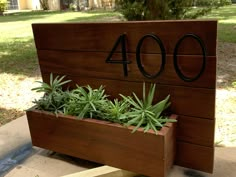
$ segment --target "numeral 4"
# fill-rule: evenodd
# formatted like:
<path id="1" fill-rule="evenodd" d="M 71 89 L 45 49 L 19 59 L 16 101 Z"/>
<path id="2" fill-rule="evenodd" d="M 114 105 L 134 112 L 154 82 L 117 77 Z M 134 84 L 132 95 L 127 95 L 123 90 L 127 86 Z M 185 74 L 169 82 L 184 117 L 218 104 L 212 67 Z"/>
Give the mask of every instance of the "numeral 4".
<path id="1" fill-rule="evenodd" d="M 108 56 L 106 60 L 106 63 L 117 64 L 123 64 L 123 66 L 124 76 L 128 76 L 128 69 L 127 64 L 129 64 L 132 62 L 127 60 L 126 42 L 126 34 L 121 34 L 123 35 L 120 35 Z M 120 60 L 112 59 L 112 57 L 120 43 L 121 43 L 122 59 Z"/>

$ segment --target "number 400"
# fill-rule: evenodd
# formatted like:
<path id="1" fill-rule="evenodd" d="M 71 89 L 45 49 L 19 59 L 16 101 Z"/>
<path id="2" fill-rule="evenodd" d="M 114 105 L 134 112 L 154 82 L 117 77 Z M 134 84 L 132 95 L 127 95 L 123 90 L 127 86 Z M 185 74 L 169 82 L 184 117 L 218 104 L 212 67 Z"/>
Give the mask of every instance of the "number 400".
<path id="1" fill-rule="evenodd" d="M 177 74 L 183 81 L 188 82 L 192 82 L 196 80 L 201 76 L 205 69 L 206 63 L 206 48 L 203 42 L 200 37 L 194 34 L 186 34 L 178 40 L 175 46 L 174 51 L 173 61 L 175 70 Z M 165 48 L 161 40 L 157 35 L 153 34 L 146 34 L 139 40 L 136 49 L 136 59 L 137 65 L 141 73 L 147 78 L 152 79 L 157 77 L 161 74 L 164 69 L 166 61 L 166 53 Z M 177 56 L 179 47 L 182 42 L 182 41 L 187 38 L 192 38 L 196 40 L 200 45 L 202 52 L 202 57 L 203 55 L 202 62 L 202 66 L 199 72 L 193 77 L 189 77 L 184 75 L 181 71 L 178 64 L 178 60 Z M 148 73 L 145 69 L 142 64 L 140 53 L 141 53 L 141 49 L 143 42 L 146 38 L 150 38 L 157 42 L 160 48 L 161 52 L 161 61 L 162 59 L 161 65 L 159 71 L 152 75 Z M 126 34 L 121 34 L 118 38 L 113 47 L 106 60 L 106 63 L 121 64 L 123 64 L 123 71 L 125 76 L 128 76 L 128 70 L 127 65 L 131 63 L 131 61 L 127 60 L 126 41 Z M 113 60 L 112 57 L 118 46 L 121 42 L 122 60 Z"/>

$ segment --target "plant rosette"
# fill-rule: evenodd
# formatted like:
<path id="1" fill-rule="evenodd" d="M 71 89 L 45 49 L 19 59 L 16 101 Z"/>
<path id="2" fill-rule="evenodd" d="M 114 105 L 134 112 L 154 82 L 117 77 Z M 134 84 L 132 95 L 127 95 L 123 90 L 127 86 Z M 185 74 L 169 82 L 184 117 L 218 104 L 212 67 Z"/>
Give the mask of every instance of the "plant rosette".
<path id="1" fill-rule="evenodd" d="M 69 91 L 68 88 L 65 92 L 62 88 L 62 86 L 70 82 L 70 80 L 64 80 L 65 76 L 60 77 L 56 76 L 54 79 L 52 73 L 50 76 L 50 82 L 48 85 L 47 83 L 38 81 L 42 86 L 31 89 L 37 92 L 43 92 L 44 96 L 38 100 L 35 100 L 36 109 L 46 111 L 53 112 L 57 115 L 59 113 L 61 114 L 75 116 L 79 119 L 87 118 L 91 118 L 100 120 L 104 120 L 115 123 L 119 123 L 125 126 L 135 126 L 131 132 L 135 132 L 138 128 L 142 127 L 145 133 L 146 132 L 151 129 L 156 133 L 168 122 L 176 122 L 176 120 L 170 119 L 163 113 L 170 105 L 169 99 L 170 97 L 169 95 L 163 100 L 157 103 L 153 104 L 153 100 L 154 98 L 156 85 L 152 83 L 147 95 L 146 92 L 146 87 L 144 82 L 143 87 L 143 97 L 141 100 L 134 92 L 132 96 L 125 96 L 120 93 L 121 99 L 116 99 L 112 101 L 108 99 L 108 95 L 105 94 L 105 90 L 103 86 L 101 86 L 97 89 L 94 89 L 89 86 L 83 87 L 77 85 L 75 89 Z"/>

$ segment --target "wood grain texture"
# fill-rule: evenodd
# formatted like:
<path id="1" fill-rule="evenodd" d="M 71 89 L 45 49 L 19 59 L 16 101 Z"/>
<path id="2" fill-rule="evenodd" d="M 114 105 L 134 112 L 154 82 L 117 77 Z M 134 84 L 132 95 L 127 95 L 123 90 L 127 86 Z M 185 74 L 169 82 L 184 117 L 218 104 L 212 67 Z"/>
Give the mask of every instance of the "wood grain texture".
<path id="1" fill-rule="evenodd" d="M 215 122 L 214 120 L 204 119 L 197 118 L 193 117 L 183 116 L 179 116 L 178 119 L 177 140 L 179 141 L 191 143 L 198 145 L 214 148 L 214 136 L 212 136 L 212 132 L 214 132 Z"/>
<path id="2" fill-rule="evenodd" d="M 208 147 L 192 144 L 179 141 L 178 141 L 177 145 L 176 160 L 176 164 L 182 166 L 195 169 L 197 170 L 204 171 L 210 173 L 214 172 L 213 171 L 214 163 L 214 147 Z"/>
<path id="3" fill-rule="evenodd" d="M 128 44 L 128 52 L 135 52 L 136 50 L 137 44 L 141 37 L 147 34 L 155 34 L 160 38 L 165 46 L 167 54 L 173 54 L 174 49 L 177 42 L 183 35 L 190 33 L 198 35 L 204 42 L 207 48 L 208 56 L 215 56 L 216 54 L 215 47 L 216 49 L 216 35 L 217 21 L 194 21 L 156 21 L 134 22 L 100 23 L 89 23 L 45 24 L 32 24 L 35 38 L 37 38 L 36 45 L 37 49 L 71 50 L 80 51 L 110 51 L 115 42 L 121 34 L 126 34 L 128 38 L 127 40 Z M 189 43 L 187 40 L 182 43 L 179 53 L 184 54 L 201 54 L 199 44 L 193 42 Z M 148 53 L 152 53 L 156 52 L 156 45 L 148 45 L 146 52 Z"/>
<path id="4" fill-rule="evenodd" d="M 175 150 L 175 124 L 169 123 L 161 129 L 158 135 L 157 135 L 152 131 L 145 133 L 140 129 L 135 133 L 131 133 L 131 126 L 129 129 L 119 125 L 93 119 L 77 120 L 73 117 L 69 117 L 60 115 L 57 118 L 55 115 L 45 112 L 33 110 L 35 111 L 28 111 L 27 116 L 30 130 L 33 142 L 34 145 L 52 150 L 58 152 L 93 161 L 132 171 L 154 177 L 158 176 L 165 177 L 174 160 Z M 173 118 L 177 118 L 174 115 Z"/>
<path id="5" fill-rule="evenodd" d="M 142 86 L 143 82 L 157 84 L 157 93 L 155 96 L 155 101 L 161 100 L 169 94 L 171 95 L 171 110 L 179 116 L 177 135 L 177 145 L 178 149 L 177 154 L 176 163 L 184 166 L 209 172 L 213 171 L 214 147 L 215 103 L 216 75 L 216 37 L 217 21 L 194 21 L 158 21 L 136 22 L 98 23 L 81 23 L 59 24 L 33 24 L 33 29 L 42 76 L 44 81 L 48 82 L 51 71 L 56 75 L 67 75 L 67 78 L 72 80 L 71 89 L 75 84 L 84 85 L 90 85 L 95 88 L 104 85 L 111 98 L 118 97 L 120 92 L 125 95 L 129 95 L 134 92 L 141 97 L 142 93 Z M 173 54 L 178 40 L 183 36 L 190 33 L 199 36 L 203 42 L 207 50 L 206 63 L 206 68 L 200 78 L 193 82 L 185 82 L 178 77 L 175 71 L 173 59 Z M 146 34 L 155 34 L 160 38 L 164 46 L 166 53 L 166 63 L 163 71 L 159 76 L 154 79 L 145 78 L 138 69 L 136 61 L 136 48 L 139 40 Z M 179 47 L 178 54 L 178 64 L 182 72 L 187 76 L 196 76 L 200 69 L 202 64 L 202 52 L 199 44 L 192 38 L 186 38 Z M 152 74 L 159 70 L 161 63 L 161 55 L 160 48 L 156 42 L 150 38 L 146 38 L 141 48 L 141 60 L 145 70 Z M 116 64 L 104 63 L 116 41 L 121 34 L 126 34 L 127 50 L 127 60 L 132 62 L 127 65 L 128 69 L 128 76 L 124 76 L 122 64 Z M 121 50 L 119 45 L 113 55 L 113 59 L 121 60 Z"/>
<path id="6" fill-rule="evenodd" d="M 207 57 L 206 68 L 203 74 L 200 79 L 195 82 L 185 82 L 179 78 L 174 68 L 173 59 L 173 55 L 167 55 L 166 60 L 165 68 L 163 72 L 157 78 L 153 79 L 149 79 L 143 76 L 137 66 L 136 58 L 135 54 L 128 54 L 128 60 L 132 62 L 131 64 L 128 64 L 128 75 L 129 76 L 125 77 L 123 71 L 123 64 L 112 64 L 104 62 L 109 54 L 108 52 L 81 52 L 46 50 L 39 50 L 38 55 L 40 59 L 40 64 L 42 72 L 63 74 L 68 75 L 92 77 L 104 79 L 122 80 L 131 81 L 142 81 L 160 83 L 158 84 L 179 85 L 192 87 L 211 88 L 215 88 L 216 62 L 216 57 Z M 181 69 L 186 76 L 192 77 L 199 73 L 200 69 L 202 65 L 202 56 L 190 55 L 186 56 L 183 55 L 178 57 L 179 65 Z M 161 63 L 160 55 L 150 54 L 146 54 L 142 56 L 144 68 L 148 73 L 153 74 L 159 71 Z M 121 54 L 116 53 L 113 58 L 121 61 Z"/>

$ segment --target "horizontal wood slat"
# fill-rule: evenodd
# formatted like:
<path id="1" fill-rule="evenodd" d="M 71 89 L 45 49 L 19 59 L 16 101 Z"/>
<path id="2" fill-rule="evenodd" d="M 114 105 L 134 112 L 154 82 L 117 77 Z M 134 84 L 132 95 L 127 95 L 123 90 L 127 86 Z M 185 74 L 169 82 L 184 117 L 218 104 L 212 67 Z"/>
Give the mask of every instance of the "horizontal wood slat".
<path id="1" fill-rule="evenodd" d="M 212 147 L 213 148 L 187 143 L 183 143 L 185 142 L 178 141 L 177 145 L 176 160 L 176 164 L 182 166 L 189 168 L 193 168 L 197 170 L 204 171 L 210 173 L 214 172 L 213 171 L 214 163 L 214 148 Z"/>
<path id="2" fill-rule="evenodd" d="M 177 135 L 177 139 L 180 141 L 191 143 L 204 146 L 211 147 L 213 148 L 214 144 L 214 134 L 211 133 L 214 132 L 214 128 L 215 122 L 214 120 L 204 119 L 196 117 L 179 116 L 177 126 L 178 124 Z"/>
<path id="3" fill-rule="evenodd" d="M 172 55 L 168 55 L 166 59 L 166 63 L 163 71 L 159 76 L 154 79 L 149 79 L 143 76 L 139 69 L 137 65 L 136 58 L 134 54 L 128 54 L 128 60 L 132 62 L 128 66 L 128 75 L 126 78 L 124 75 L 123 68 L 123 64 L 116 64 L 106 63 L 105 61 L 109 53 L 102 52 L 75 52 L 39 50 L 38 55 L 40 59 L 40 64 L 42 72 L 49 72 L 62 74 L 67 75 L 75 75 L 93 77 L 106 79 L 111 79 L 133 81 L 142 81 L 153 82 L 161 84 L 176 85 L 180 85 L 193 87 L 210 88 L 215 88 L 216 57 L 207 57 L 206 68 L 204 72 L 199 79 L 194 82 L 186 82 L 181 79 L 177 74 L 174 68 L 173 57 Z M 202 63 L 202 56 L 179 56 L 178 58 L 179 66 L 183 71 L 184 74 L 189 77 L 193 77 L 197 75 L 201 69 Z M 160 55 L 146 55 L 148 54 L 142 56 L 143 60 L 142 60 L 145 70 L 152 75 L 156 73 L 160 70 L 161 62 Z M 117 60 L 122 60 L 120 54 L 116 54 L 113 58 Z"/>
<path id="4" fill-rule="evenodd" d="M 88 51 L 111 51 L 111 50 L 119 36 L 123 34 L 127 34 L 128 52 L 135 52 L 139 40 L 146 34 L 156 34 L 162 41 L 168 54 L 173 54 L 174 49 L 177 42 L 183 35 L 190 33 L 198 35 L 204 42 L 207 49 L 208 56 L 215 56 L 216 54 L 215 47 L 216 49 L 216 31 L 217 21 L 188 21 L 186 24 L 186 21 L 147 21 L 145 22 L 136 22 L 104 23 L 81 23 L 35 24 L 32 25 L 35 38 L 37 38 L 36 45 L 37 49 L 50 49 L 65 50 Z M 189 44 L 186 38 L 179 49 L 179 53 L 184 54 L 200 54 L 202 53 L 199 47 L 199 44 L 195 42 Z M 147 50 L 148 53 L 158 52 L 156 45 L 148 45 Z"/>

